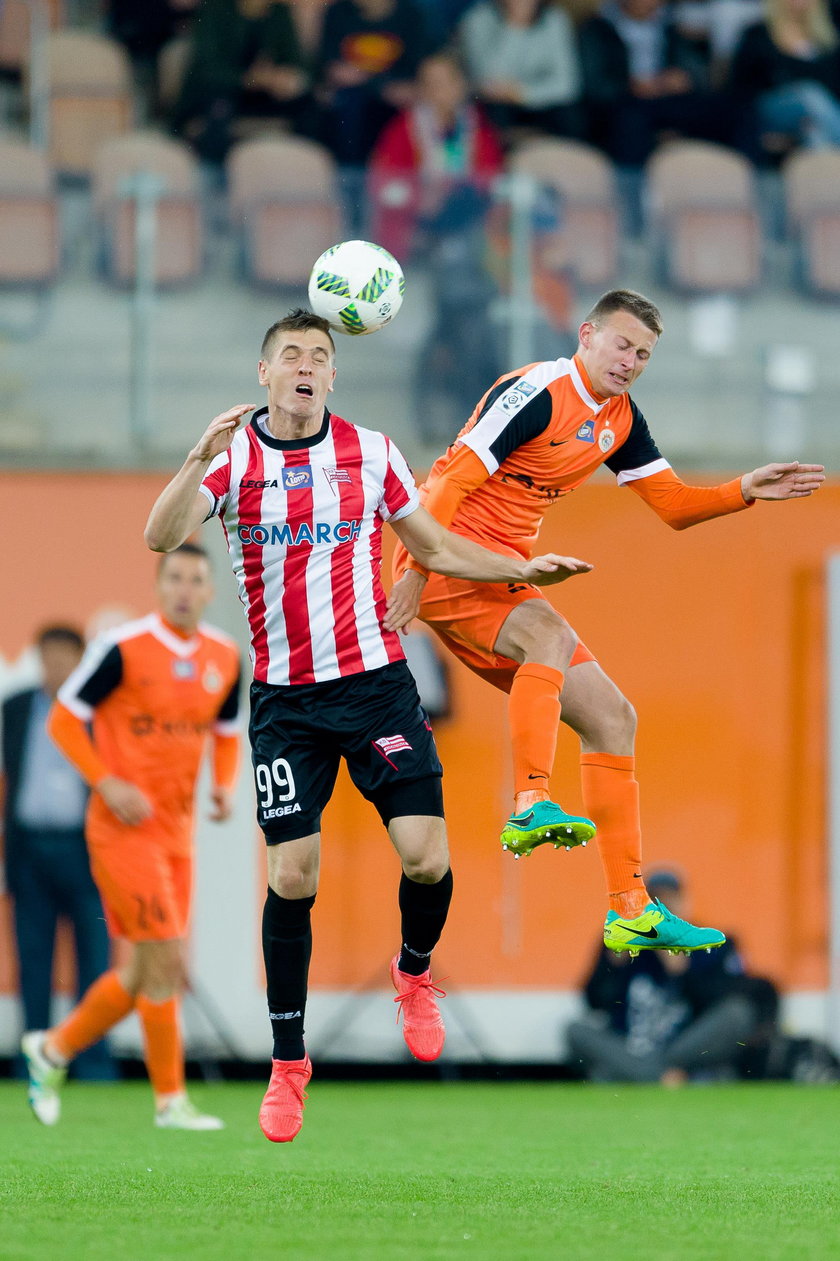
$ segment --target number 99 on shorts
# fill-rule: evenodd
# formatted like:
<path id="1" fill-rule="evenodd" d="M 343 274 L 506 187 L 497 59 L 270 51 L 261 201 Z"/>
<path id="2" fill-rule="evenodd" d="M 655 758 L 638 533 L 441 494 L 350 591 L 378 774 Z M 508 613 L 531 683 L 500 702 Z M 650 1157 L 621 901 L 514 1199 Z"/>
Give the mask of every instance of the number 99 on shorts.
<path id="1" fill-rule="evenodd" d="M 264 821 L 300 811 L 300 804 L 294 801 L 296 790 L 294 778 L 289 762 L 283 758 L 277 758 L 271 763 L 258 763 L 255 767 L 255 775 L 260 815 Z"/>

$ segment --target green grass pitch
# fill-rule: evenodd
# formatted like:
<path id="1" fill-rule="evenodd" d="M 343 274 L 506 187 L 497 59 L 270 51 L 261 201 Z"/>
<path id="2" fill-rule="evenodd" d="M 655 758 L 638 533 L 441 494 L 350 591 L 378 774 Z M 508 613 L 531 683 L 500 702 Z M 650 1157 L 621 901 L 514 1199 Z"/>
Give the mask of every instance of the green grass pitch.
<path id="1" fill-rule="evenodd" d="M 607 1261 L 751 1261 L 755 1258 L 826 1261 L 840 1257 L 840 1092 L 833 1088 L 762 1085 L 704 1086 L 671 1093 L 655 1087 L 592 1087 L 562 1083 L 319 1083 L 315 1076 L 302 1132 L 291 1146 L 265 1142 L 255 1121 L 263 1086 L 256 1083 L 195 1087 L 194 1100 L 227 1120 L 223 1133 L 187 1134 L 155 1130 L 151 1124 L 151 1096 L 145 1084 L 67 1085 L 61 1125 L 47 1130 L 29 1116 L 21 1083 L 0 1084 L 0 1257 L 5 1261 L 170 1261 L 430 1261 L 466 1257 L 481 1261 Z"/>

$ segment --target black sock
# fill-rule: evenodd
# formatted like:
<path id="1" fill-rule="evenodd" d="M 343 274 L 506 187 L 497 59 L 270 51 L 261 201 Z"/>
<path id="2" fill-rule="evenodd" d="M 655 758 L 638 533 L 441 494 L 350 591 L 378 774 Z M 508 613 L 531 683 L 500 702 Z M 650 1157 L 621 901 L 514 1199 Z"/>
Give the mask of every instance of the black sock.
<path id="1" fill-rule="evenodd" d="M 264 908 L 262 926 L 263 951 L 266 971 L 268 1006 L 273 1035 L 273 1058 L 280 1060 L 298 1060 L 305 1056 L 303 1036 L 309 965 L 312 945 L 311 910 L 316 897 L 286 900 L 269 888 Z"/>
<path id="2" fill-rule="evenodd" d="M 410 880 L 403 872 L 399 889 L 399 903 L 401 914 L 402 947 L 398 963 L 399 970 L 411 975 L 420 975 L 430 967 L 431 954 L 441 935 L 447 916 L 452 896 L 453 878 L 450 868 L 439 882 L 430 885 Z"/>

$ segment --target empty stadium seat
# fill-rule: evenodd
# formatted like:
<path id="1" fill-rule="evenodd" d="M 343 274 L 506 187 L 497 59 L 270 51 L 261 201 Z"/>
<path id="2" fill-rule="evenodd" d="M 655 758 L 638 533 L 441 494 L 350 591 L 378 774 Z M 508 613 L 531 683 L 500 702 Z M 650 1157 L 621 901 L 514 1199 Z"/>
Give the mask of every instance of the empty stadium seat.
<path id="1" fill-rule="evenodd" d="M 799 254 L 799 271 L 804 287 L 817 296 L 840 297 L 840 150 L 835 149 L 799 150 L 784 163 L 782 175 L 788 230 Z"/>
<path id="2" fill-rule="evenodd" d="M 53 32 L 48 38 L 49 116 L 49 147 L 53 165 L 60 174 L 87 177 L 91 173 L 95 154 L 103 142 L 131 129 L 134 111 L 132 79 L 129 60 L 121 45 L 105 36 L 74 30 Z"/>
<path id="3" fill-rule="evenodd" d="M 756 205 L 752 169 L 748 161 L 735 151 L 700 141 L 674 141 L 657 150 L 648 162 L 645 174 L 651 237 L 660 263 L 663 281 L 682 293 L 745 293 L 755 288 L 761 280 L 761 227 Z"/>
<path id="4" fill-rule="evenodd" d="M 50 284 L 56 277 L 60 259 L 58 206 L 53 185 L 53 175 L 45 154 L 21 141 L 0 138 L 0 286 L 42 288 Z"/>
<path id="5" fill-rule="evenodd" d="M 97 152 L 93 169 L 92 188 L 94 210 L 102 231 L 105 272 L 117 284 L 130 284 L 136 276 L 136 202 L 127 196 L 127 181 L 138 172 L 146 172 L 158 179 L 160 191 L 156 201 L 155 281 L 161 286 L 182 284 L 196 279 L 202 271 L 204 252 L 199 180 L 197 162 L 186 145 L 152 131 L 137 131 L 106 141 Z"/>
<path id="6" fill-rule="evenodd" d="M 558 240 L 544 243 L 544 253 L 555 249 L 558 260 L 571 269 L 580 285 L 596 288 L 608 286 L 614 279 L 618 268 L 619 230 L 615 178 L 612 164 L 598 149 L 578 141 L 546 138 L 527 142 L 515 151 L 509 162 L 510 172 L 526 174 L 561 194 L 563 207 Z"/>
<path id="7" fill-rule="evenodd" d="M 247 279 L 258 285 L 269 287 L 296 287 L 306 284 L 312 264 L 324 249 L 342 239 L 342 224 L 335 167 L 330 154 L 317 143 L 294 137 L 267 137 L 241 142 L 231 150 L 227 162 L 230 220 L 241 235 Z"/>

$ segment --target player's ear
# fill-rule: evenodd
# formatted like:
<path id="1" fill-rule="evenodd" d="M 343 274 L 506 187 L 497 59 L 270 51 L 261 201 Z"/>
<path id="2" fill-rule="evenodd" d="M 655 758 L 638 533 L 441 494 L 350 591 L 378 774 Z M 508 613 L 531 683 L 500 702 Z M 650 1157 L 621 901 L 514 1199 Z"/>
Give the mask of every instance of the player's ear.
<path id="1" fill-rule="evenodd" d="M 258 381 L 261 386 L 268 386 L 268 368 L 266 362 L 261 359 L 258 362 Z"/>
<path id="2" fill-rule="evenodd" d="M 336 369 L 337 368 L 333 367 L 328 388 L 330 392 L 334 391 L 334 385 L 336 373 Z"/>
<path id="3" fill-rule="evenodd" d="M 595 326 L 590 321 L 584 321 L 579 328 L 579 343 L 588 349 L 590 343 L 592 334 Z"/>

